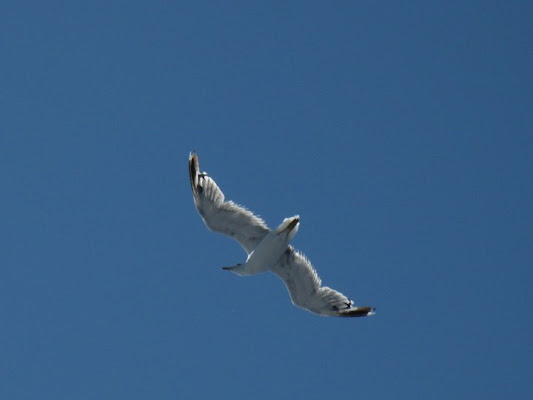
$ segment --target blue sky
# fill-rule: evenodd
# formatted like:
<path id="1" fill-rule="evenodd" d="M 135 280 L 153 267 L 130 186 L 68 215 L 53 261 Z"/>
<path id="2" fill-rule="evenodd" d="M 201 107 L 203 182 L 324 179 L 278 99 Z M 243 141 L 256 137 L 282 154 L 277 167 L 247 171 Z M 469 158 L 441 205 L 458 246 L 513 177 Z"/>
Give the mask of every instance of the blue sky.
<path id="1" fill-rule="evenodd" d="M 2 57 L 0 125 L 0 244 L 0 398 L 9 399 L 115 399 L 238 398 L 491 399 L 531 397 L 533 224 L 532 9 L 531 2 L 460 1 L 438 2 L 237 2 L 23 2 L 5 1 L 1 7 Z M 378 307 L 375 317 L 360 319 L 320 318 L 292 306 L 284 285 L 272 274 L 241 278 L 219 269 L 245 259 L 239 244 L 207 230 L 194 209 L 187 174 L 187 156 L 191 149 L 199 151 L 201 168 L 215 178 L 227 196 L 260 214 L 271 226 L 298 212 L 303 220 L 293 244 L 310 258 L 325 282 L 363 304 Z"/>

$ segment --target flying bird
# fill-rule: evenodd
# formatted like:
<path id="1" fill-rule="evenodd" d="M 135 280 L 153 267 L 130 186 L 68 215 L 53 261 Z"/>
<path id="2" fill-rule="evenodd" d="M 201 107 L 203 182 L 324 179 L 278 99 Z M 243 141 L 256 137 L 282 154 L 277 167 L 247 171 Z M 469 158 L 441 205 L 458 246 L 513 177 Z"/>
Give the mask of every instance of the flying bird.
<path id="1" fill-rule="evenodd" d="M 375 308 L 367 306 L 355 306 L 353 301 L 338 291 L 322 285 L 319 276 L 309 260 L 289 244 L 299 229 L 300 219 L 298 215 L 287 218 L 275 229 L 271 230 L 262 219 L 244 207 L 231 201 L 226 201 L 223 193 L 214 180 L 205 172 L 200 172 L 198 155 L 192 151 L 189 156 L 189 168 L 191 188 L 195 205 L 206 226 L 211 230 L 231 237 L 242 245 L 248 256 L 245 262 L 224 269 L 241 276 L 247 276 L 269 271 L 281 278 L 288 290 L 293 304 L 301 308 L 322 316 L 359 317 L 373 315 Z"/>

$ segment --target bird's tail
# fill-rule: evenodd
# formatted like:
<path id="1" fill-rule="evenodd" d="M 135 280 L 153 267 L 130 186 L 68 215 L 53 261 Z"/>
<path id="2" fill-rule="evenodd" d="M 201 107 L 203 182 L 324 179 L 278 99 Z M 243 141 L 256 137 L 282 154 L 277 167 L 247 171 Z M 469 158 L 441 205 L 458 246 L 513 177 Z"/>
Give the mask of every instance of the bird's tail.
<path id="1" fill-rule="evenodd" d="M 281 224 L 276 228 L 275 233 L 280 234 L 284 232 L 288 232 L 287 240 L 290 242 L 294 236 L 295 236 L 298 231 L 300 219 L 299 215 L 295 215 L 295 216 L 287 218 L 285 218 Z"/>
<path id="2" fill-rule="evenodd" d="M 295 216 L 287 218 L 285 218 L 281 224 L 276 228 L 276 233 L 280 233 L 286 230 L 291 231 L 295 229 L 297 230 L 299 226 L 299 223 L 300 219 L 299 215 L 295 215 Z"/>

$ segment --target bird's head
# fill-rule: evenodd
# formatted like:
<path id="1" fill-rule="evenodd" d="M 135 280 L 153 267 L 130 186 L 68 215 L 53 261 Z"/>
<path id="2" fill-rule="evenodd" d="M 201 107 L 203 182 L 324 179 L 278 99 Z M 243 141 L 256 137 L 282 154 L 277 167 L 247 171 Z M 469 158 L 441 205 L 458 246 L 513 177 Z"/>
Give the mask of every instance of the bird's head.
<path id="1" fill-rule="evenodd" d="M 239 264 L 229 267 L 222 267 L 223 270 L 229 271 L 241 276 L 249 275 L 245 269 L 244 266 L 244 264 L 239 263 Z"/>

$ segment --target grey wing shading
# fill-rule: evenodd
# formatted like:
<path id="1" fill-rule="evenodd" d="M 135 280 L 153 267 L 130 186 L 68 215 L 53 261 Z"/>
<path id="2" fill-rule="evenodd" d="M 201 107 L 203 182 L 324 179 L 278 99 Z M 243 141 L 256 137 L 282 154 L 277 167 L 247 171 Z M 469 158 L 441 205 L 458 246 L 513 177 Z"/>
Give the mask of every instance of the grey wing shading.
<path id="1" fill-rule="evenodd" d="M 257 245 L 267 234 L 270 230 L 263 220 L 244 207 L 236 204 L 231 201 L 225 201 L 225 196 L 214 180 L 205 173 L 200 173 L 198 155 L 192 152 L 189 156 L 189 168 L 191 188 L 195 205 L 206 226 L 212 230 L 231 237 L 238 241 L 244 248 L 248 254 L 252 252 Z"/>
<path id="2" fill-rule="evenodd" d="M 316 271 L 308 259 L 302 254 L 297 251 L 290 245 L 278 262 L 271 270 L 275 274 L 283 280 L 288 290 L 294 305 L 323 316 L 356 317 L 361 317 L 374 314 L 374 308 L 367 306 L 355 306 L 353 301 L 341 293 L 326 286 L 321 286 L 321 280 Z"/>

